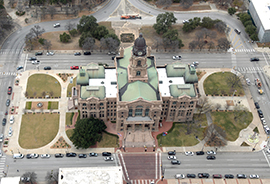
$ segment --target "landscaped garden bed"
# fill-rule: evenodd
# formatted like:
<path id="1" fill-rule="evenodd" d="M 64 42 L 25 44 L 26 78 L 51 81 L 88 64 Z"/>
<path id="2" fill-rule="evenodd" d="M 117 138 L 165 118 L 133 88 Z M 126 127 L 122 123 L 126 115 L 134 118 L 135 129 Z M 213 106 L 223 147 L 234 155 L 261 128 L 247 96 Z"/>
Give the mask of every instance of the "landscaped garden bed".
<path id="1" fill-rule="evenodd" d="M 57 142 L 53 144 L 54 145 L 50 147 L 51 149 L 64 148 L 71 148 L 71 146 L 66 142 L 62 136 L 57 140 Z"/>

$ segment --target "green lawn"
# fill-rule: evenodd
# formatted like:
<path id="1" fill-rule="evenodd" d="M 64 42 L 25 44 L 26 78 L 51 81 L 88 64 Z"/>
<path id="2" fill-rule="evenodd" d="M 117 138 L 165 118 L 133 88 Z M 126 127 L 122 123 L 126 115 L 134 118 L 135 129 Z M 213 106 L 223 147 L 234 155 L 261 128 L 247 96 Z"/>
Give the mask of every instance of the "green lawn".
<path id="1" fill-rule="evenodd" d="M 72 119 L 74 115 L 74 112 L 71 113 L 71 112 L 67 113 L 66 114 L 66 125 L 72 125 Z"/>
<path id="2" fill-rule="evenodd" d="M 25 108 L 29 110 L 31 109 L 32 103 L 33 102 L 26 102 L 26 107 Z"/>
<path id="3" fill-rule="evenodd" d="M 201 141 L 204 137 L 203 133 L 207 123 L 206 117 L 203 113 L 200 117 L 198 115 L 194 115 L 194 119 L 195 123 L 194 124 L 190 123 L 176 123 L 175 121 L 174 125 L 171 130 L 169 130 L 167 135 L 166 136 L 158 135 L 158 139 L 159 145 L 164 146 L 169 146 L 167 147 L 174 146 L 193 146 L 199 143 L 199 141 L 194 137 L 197 136 Z M 188 127 L 191 131 L 188 135 L 187 133 Z"/>
<path id="4" fill-rule="evenodd" d="M 48 109 L 58 109 L 58 102 L 53 102 L 49 101 L 48 104 Z"/>
<path id="5" fill-rule="evenodd" d="M 61 95 L 61 88 L 60 84 L 57 80 L 57 79 L 49 75 L 43 74 L 33 74 L 35 75 L 31 75 L 28 79 L 27 85 L 27 89 L 26 91 L 29 97 L 43 97 L 42 94 L 44 92 L 51 97 L 60 97 Z"/>
<path id="6" fill-rule="evenodd" d="M 226 72 L 222 73 L 223 72 L 217 72 L 219 73 L 215 73 L 207 77 L 205 81 L 204 82 L 204 88 L 205 94 L 210 95 L 229 95 L 229 96 L 233 95 L 234 91 L 237 90 L 237 92 L 235 92 L 235 95 L 244 95 L 244 91 L 242 87 L 243 86 L 239 87 L 232 88 L 227 84 L 228 78 L 229 76 L 234 75 L 234 74 L 230 72 Z"/>
<path id="7" fill-rule="evenodd" d="M 71 97 L 72 87 L 76 86 L 76 78 L 77 77 L 73 78 L 73 83 L 69 83 L 67 90 L 67 97 Z"/>
<path id="8" fill-rule="evenodd" d="M 22 120 L 20 129 L 19 140 L 19 144 L 22 148 L 27 149 L 32 149 L 39 148 L 46 145 L 52 141 L 55 137 L 57 134 L 59 127 L 59 114 L 26 114 L 22 116 Z"/>
<path id="9" fill-rule="evenodd" d="M 117 136 L 114 136 L 109 134 L 105 132 L 102 133 L 102 138 L 100 142 L 97 142 L 97 147 L 99 148 L 114 147 L 119 147 L 119 141 Z"/>
<path id="10" fill-rule="evenodd" d="M 251 122 L 253 119 L 252 113 L 251 112 L 243 111 L 238 111 L 236 112 L 212 112 L 211 115 L 214 123 L 215 123 L 221 126 L 226 132 L 227 136 L 227 140 L 231 141 L 235 141 L 238 137 L 241 130 L 246 128 Z M 234 113 L 239 113 L 236 117 L 234 114 Z M 235 116 L 236 118 L 237 121 L 235 121 Z"/>
<path id="11" fill-rule="evenodd" d="M 73 135 L 74 131 L 73 129 L 69 129 L 65 131 L 67 132 L 66 133 L 69 139 L 71 140 L 71 136 Z"/>

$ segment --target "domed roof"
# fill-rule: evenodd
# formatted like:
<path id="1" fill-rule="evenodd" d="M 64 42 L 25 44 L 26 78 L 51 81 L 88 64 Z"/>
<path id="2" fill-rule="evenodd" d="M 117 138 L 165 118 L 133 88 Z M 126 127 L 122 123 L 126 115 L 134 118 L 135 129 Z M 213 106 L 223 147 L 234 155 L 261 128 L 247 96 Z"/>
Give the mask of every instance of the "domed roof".
<path id="1" fill-rule="evenodd" d="M 142 33 L 140 33 L 139 37 L 135 40 L 133 48 L 133 54 L 137 56 L 142 56 L 146 55 L 146 47 L 147 47 L 145 39 L 143 37 Z"/>

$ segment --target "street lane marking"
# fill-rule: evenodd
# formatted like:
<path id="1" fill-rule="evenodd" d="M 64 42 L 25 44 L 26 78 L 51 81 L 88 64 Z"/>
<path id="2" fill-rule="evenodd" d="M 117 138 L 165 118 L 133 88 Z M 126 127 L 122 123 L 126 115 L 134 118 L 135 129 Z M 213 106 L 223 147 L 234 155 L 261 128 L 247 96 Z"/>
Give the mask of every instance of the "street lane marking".
<path id="1" fill-rule="evenodd" d="M 125 163 L 125 161 L 124 161 L 122 153 L 120 153 L 120 154 L 122 161 L 125 172 L 126 172 L 127 180 L 130 180 L 128 174 Z"/>
<path id="2" fill-rule="evenodd" d="M 265 56 L 263 52 L 262 54 L 265 60 L 267 65 L 269 65 Z M 268 53 L 267 52 L 267 54 L 268 54 Z"/>
<path id="3" fill-rule="evenodd" d="M 264 155 L 269 167 L 270 167 L 270 164 L 268 158 L 265 153 L 266 152 L 262 151 Z"/>
<path id="4" fill-rule="evenodd" d="M 158 171 L 158 153 L 155 153 L 155 166 L 156 164 L 155 173 L 155 179 L 157 179 Z"/>

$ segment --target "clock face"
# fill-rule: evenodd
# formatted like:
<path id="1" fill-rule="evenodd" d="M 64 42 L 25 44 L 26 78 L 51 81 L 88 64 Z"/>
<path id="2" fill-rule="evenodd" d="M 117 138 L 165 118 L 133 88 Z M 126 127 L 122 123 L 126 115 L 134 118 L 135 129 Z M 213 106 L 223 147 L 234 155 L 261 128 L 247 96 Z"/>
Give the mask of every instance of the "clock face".
<path id="1" fill-rule="evenodd" d="M 140 51 L 139 50 L 138 55 L 142 55 L 142 52 Z"/>

